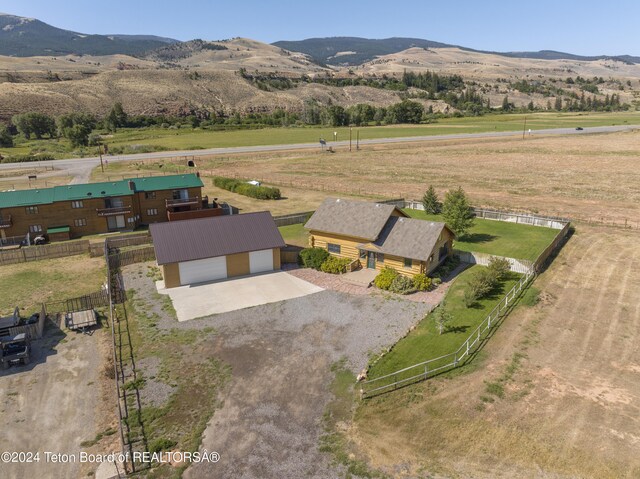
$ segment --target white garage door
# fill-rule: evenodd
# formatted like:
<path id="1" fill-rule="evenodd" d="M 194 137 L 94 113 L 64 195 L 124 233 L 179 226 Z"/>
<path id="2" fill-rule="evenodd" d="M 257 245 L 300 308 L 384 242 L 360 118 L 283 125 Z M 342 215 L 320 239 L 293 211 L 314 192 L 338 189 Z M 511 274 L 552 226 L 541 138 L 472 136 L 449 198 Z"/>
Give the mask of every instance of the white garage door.
<path id="1" fill-rule="evenodd" d="M 184 285 L 212 281 L 227 278 L 226 256 L 217 257 L 191 261 L 183 262 L 179 263 L 179 269 L 181 284 Z"/>
<path id="2" fill-rule="evenodd" d="M 256 251 L 249 253 L 250 265 L 250 272 L 251 274 L 269 271 L 271 271 L 274 269 L 273 264 L 273 251 L 270 249 L 266 250 Z"/>

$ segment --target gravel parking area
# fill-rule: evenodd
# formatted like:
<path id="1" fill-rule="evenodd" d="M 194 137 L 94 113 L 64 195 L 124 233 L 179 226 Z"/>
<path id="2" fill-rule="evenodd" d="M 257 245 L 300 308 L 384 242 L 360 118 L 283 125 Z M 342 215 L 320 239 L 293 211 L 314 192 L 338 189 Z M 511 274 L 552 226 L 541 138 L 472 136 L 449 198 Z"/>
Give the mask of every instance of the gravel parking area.
<path id="1" fill-rule="evenodd" d="M 427 304 L 365 296 L 353 296 L 333 291 L 325 291 L 308 296 L 231 313 L 221 314 L 201 321 L 217 329 L 214 353 L 233 367 L 231 384 L 222 398 L 223 406 L 215 413 L 204 434 L 202 448 L 221 453 L 220 463 L 193 465 L 184 476 L 190 478 L 210 477 L 273 478 L 318 478 L 337 477 L 340 473 L 331 463 L 333 458 L 318 451 L 319 439 L 323 431 L 322 417 L 331 396 L 329 385 L 333 378 L 330 368 L 332 364 L 344 358 L 347 365 L 355 374 L 366 366 L 369 355 L 394 343 L 430 309 Z"/>
<path id="2" fill-rule="evenodd" d="M 219 452 L 221 459 L 218 463 L 192 464 L 183 475 L 187 478 L 217 477 L 250 479 L 325 478 L 344 476 L 344 471 L 332 464 L 334 457 L 319 451 L 319 440 L 323 432 L 323 414 L 333 397 L 329 387 L 335 376 L 330 367 L 341 359 L 355 375 L 365 368 L 371 354 L 378 353 L 396 342 L 432 308 L 426 303 L 408 301 L 396 295 L 356 295 L 327 290 L 292 299 L 214 315 L 180 323 L 163 308 L 152 279 L 146 274 L 148 264 L 128 267 L 123 271 L 126 288 L 135 290 L 135 297 L 150 305 L 148 313 L 156 316 L 157 328 L 164 330 L 208 330 L 197 352 L 199 360 L 209 357 L 218 359 L 231 366 L 231 380 L 220 396 L 211 400 L 220 402 L 203 435 L 202 449 Z M 167 400 L 168 389 L 142 389 L 145 403 L 161 403 Z M 145 377 L 151 377 L 155 366 L 142 361 L 139 365 Z M 189 357 L 178 359 L 189 362 Z"/>

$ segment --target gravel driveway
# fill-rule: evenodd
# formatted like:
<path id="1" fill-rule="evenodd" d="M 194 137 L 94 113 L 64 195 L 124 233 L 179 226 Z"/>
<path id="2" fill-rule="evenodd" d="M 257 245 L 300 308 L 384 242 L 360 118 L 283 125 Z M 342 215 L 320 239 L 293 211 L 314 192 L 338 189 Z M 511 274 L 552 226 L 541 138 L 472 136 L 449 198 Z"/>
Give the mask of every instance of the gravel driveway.
<path id="1" fill-rule="evenodd" d="M 319 439 L 323 431 L 322 416 L 331 397 L 329 385 L 334 377 L 330 370 L 332 364 L 342 359 L 355 375 L 367 365 L 369 355 L 391 345 L 427 313 L 430 307 L 426 304 L 403 300 L 366 296 L 355 296 L 333 291 L 323 291 L 308 296 L 218 315 L 190 322 L 214 327 L 217 331 L 212 353 L 232 366 L 232 381 L 222 398 L 223 406 L 215 413 L 204 434 L 202 448 L 221 453 L 220 463 L 192 465 L 184 475 L 188 478 L 218 477 L 223 478 L 319 478 L 336 477 L 341 472 L 331 465 L 332 457 L 318 451 Z"/>

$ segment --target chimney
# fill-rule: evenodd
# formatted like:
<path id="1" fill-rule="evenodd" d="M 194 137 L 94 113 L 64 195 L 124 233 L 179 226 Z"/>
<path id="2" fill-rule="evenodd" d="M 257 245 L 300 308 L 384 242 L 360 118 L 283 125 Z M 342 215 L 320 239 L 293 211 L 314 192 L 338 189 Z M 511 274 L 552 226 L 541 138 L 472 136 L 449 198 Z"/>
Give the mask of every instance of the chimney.
<path id="1" fill-rule="evenodd" d="M 131 191 L 135 191 L 135 184 L 133 180 L 129 180 L 128 183 L 129 188 Z"/>

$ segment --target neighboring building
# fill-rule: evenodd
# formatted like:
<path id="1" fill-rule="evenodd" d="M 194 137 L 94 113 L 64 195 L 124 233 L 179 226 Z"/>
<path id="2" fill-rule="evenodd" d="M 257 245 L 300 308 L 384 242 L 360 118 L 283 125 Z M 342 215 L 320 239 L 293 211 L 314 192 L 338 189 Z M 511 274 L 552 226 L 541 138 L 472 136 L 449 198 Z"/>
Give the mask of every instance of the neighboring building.
<path id="1" fill-rule="evenodd" d="M 387 266 L 407 276 L 412 276 L 419 273 L 429 274 L 448 257 L 452 254 L 452 243 L 455 235 L 444 223 L 432 222 L 410 218 L 394 205 L 331 198 L 327 198 L 320 206 L 305 225 L 310 234 L 310 246 L 327 249 L 330 254 L 351 259 L 359 259 L 363 268 L 380 269 Z"/>
<path id="2" fill-rule="evenodd" d="M 186 174 L 127 179 L 118 181 L 60 186 L 49 188 L 0 192 L 0 237 L 23 236 L 29 233 L 33 236 L 48 234 L 50 240 L 55 241 L 86 235 L 119 231 L 132 230 L 139 226 L 162 221 L 221 215 L 222 209 L 208 203 L 208 198 L 202 196 L 203 182 L 194 174 Z"/>
<path id="3" fill-rule="evenodd" d="M 280 248 L 284 247 L 285 243 L 269 211 L 245 214 L 154 224 L 150 226 L 157 262 L 162 269 L 165 287 L 169 288 L 271 271 L 280 269 Z"/>

